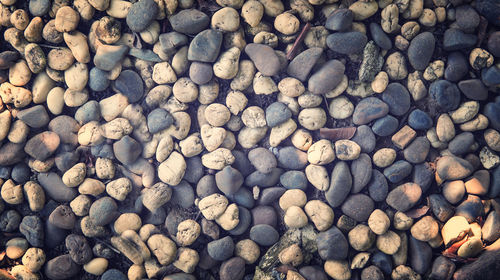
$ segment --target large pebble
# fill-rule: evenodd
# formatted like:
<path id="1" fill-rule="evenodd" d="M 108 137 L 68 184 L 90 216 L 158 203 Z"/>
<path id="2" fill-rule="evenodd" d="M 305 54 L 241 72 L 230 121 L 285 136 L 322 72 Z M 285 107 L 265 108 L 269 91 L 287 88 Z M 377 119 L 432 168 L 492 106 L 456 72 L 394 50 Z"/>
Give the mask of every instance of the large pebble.
<path id="1" fill-rule="evenodd" d="M 429 63 L 435 48 L 435 40 L 434 35 L 430 32 L 423 32 L 418 35 L 412 40 L 408 49 L 408 57 L 411 65 L 417 70 L 424 70 Z"/>
<path id="2" fill-rule="evenodd" d="M 323 94 L 328 92 L 334 89 L 341 81 L 345 70 L 345 66 L 338 60 L 331 60 L 326 63 L 317 71 L 309 78 L 308 85 L 308 90 L 315 94 Z"/>
<path id="3" fill-rule="evenodd" d="M 153 0 L 140 0 L 132 5 L 128 13 L 126 18 L 126 22 L 130 29 L 134 32 L 140 32 L 147 28 L 157 15 L 158 11 L 158 7 L 157 3 Z"/>
<path id="4" fill-rule="evenodd" d="M 348 247 L 347 239 L 341 231 L 337 227 L 333 226 L 328 230 L 319 233 L 316 238 L 316 242 L 318 247 L 318 252 L 320 256 L 323 260 L 334 259 L 343 259 L 347 257 Z"/>
<path id="5" fill-rule="evenodd" d="M 335 52 L 343 54 L 351 54 L 360 53 L 364 48 L 367 42 L 367 38 L 365 34 L 357 31 L 352 31 L 350 32 L 340 32 L 334 33 L 328 36 L 326 42 L 328 47 Z"/>
<path id="6" fill-rule="evenodd" d="M 392 190 L 388 195 L 386 199 L 387 204 L 388 204 L 395 209 L 403 212 L 408 210 L 416 204 L 420 198 L 422 193 L 420 186 L 414 183 L 406 183 L 399 186 Z"/>

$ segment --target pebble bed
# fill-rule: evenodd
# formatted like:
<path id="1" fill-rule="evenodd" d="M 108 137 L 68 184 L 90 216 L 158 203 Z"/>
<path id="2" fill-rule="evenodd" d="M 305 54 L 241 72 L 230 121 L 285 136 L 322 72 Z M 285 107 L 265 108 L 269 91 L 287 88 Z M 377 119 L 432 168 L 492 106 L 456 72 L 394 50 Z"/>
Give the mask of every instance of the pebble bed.
<path id="1" fill-rule="evenodd" d="M 152 279 L 175 280 L 210 279 L 232 280 L 417 279 L 497 279 L 500 272 L 500 96 L 500 0 L 247 0 L 0 0 L 0 24 L 4 40 L 0 45 L 0 228 L 1 234 L 0 279 L 76 279 L 129 280 Z"/>

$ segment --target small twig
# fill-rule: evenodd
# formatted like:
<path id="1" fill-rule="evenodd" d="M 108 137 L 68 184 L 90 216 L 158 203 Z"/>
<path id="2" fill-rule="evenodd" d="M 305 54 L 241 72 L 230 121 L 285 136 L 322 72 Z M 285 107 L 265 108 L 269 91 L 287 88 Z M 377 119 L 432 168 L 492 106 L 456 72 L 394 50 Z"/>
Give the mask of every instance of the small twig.
<path id="1" fill-rule="evenodd" d="M 53 46 L 45 44 L 38 44 L 39 46 L 49 48 L 56 49 L 60 49 L 63 47 L 57 46 Z"/>
<path id="2" fill-rule="evenodd" d="M 305 36 L 311 27 L 311 24 L 308 22 L 303 28 L 301 32 L 295 41 L 292 47 L 289 51 L 286 56 L 288 60 L 292 60 L 296 55 L 297 50 L 298 52 L 299 46 L 302 42 L 304 40 Z"/>

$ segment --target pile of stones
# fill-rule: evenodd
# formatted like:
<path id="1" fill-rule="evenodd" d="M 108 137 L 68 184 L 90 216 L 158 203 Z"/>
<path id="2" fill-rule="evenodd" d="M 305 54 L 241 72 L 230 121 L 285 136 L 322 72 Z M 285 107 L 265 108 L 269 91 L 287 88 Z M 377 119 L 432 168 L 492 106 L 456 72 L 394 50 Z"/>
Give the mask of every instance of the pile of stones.
<path id="1" fill-rule="evenodd" d="M 0 240 L 6 251 L 0 255 L 0 279 L 100 279 L 104 280 L 279 279 L 309 280 L 338 279 L 498 279 L 500 254 L 500 96 L 500 1 L 496 0 L 288 0 L 28 0 L 0 0 L 0 21 L 4 40 L 0 45 Z"/>

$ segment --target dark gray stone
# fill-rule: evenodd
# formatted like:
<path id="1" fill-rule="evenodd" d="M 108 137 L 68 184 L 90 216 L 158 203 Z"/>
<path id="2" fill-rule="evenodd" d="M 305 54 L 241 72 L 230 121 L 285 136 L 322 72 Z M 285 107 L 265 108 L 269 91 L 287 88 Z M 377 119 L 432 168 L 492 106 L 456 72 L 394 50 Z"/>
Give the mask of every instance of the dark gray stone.
<path id="1" fill-rule="evenodd" d="M 324 260 L 328 260 L 332 259 L 341 260 L 346 258 L 348 252 L 349 246 L 346 238 L 342 232 L 336 227 L 332 226 L 331 228 L 325 231 L 318 233 L 316 240 L 319 256 Z"/>
<path id="2" fill-rule="evenodd" d="M 374 208 L 374 203 L 372 199 L 368 196 L 363 194 L 353 194 L 348 197 L 344 202 L 341 207 L 342 212 L 346 215 L 350 217 L 359 222 L 366 222 L 368 219 Z"/>
<path id="3" fill-rule="evenodd" d="M 425 69 L 428 65 L 434 51 L 435 45 L 435 40 L 434 35 L 430 32 L 422 32 L 413 38 L 409 46 L 408 51 L 408 55 L 409 61 L 413 68 L 421 71 Z"/>
<path id="4" fill-rule="evenodd" d="M 280 67 L 280 62 L 278 57 L 274 51 L 270 46 L 263 44 L 259 44 L 251 43 L 246 45 L 245 52 L 253 62 L 255 66 L 259 72 L 266 76 L 273 76 L 279 73 Z"/>
<path id="5" fill-rule="evenodd" d="M 147 124 L 149 131 L 150 132 L 154 134 L 169 127 L 169 126 L 173 124 L 174 120 L 171 114 L 166 110 L 162 108 L 156 108 L 148 114 L 147 119 Z"/>
<path id="6" fill-rule="evenodd" d="M 460 103 L 460 92 L 458 88 L 455 84 L 450 82 L 446 80 L 438 80 L 430 84 L 429 93 L 431 97 L 443 111 L 448 112 L 457 109 Z"/>
<path id="7" fill-rule="evenodd" d="M 399 83 L 390 83 L 382 94 L 382 99 L 389 107 L 389 111 L 392 115 L 399 116 L 404 115 L 409 110 L 411 101 L 410 99 L 410 95 L 408 91 L 404 86 Z"/>
<path id="8" fill-rule="evenodd" d="M 360 53 L 364 48 L 367 42 L 367 38 L 365 34 L 357 31 L 351 31 L 349 32 L 339 32 L 331 34 L 327 37 L 326 42 L 328 47 L 335 52 L 342 54 L 351 54 Z"/>
<path id="9" fill-rule="evenodd" d="M 169 18 L 170 23 L 173 29 L 178 32 L 186 34 L 193 35 L 198 34 L 208 26 L 210 22 L 210 18 L 204 13 L 197 9 L 184 9 L 175 14 Z"/>
<path id="10" fill-rule="evenodd" d="M 307 80 L 308 76 L 323 52 L 323 48 L 315 47 L 314 48 L 310 48 L 302 52 L 295 57 L 289 64 L 287 70 L 287 74 L 303 82 Z"/>
<path id="11" fill-rule="evenodd" d="M 335 166 L 332 171 L 331 176 L 330 187 L 325 193 L 325 197 L 328 203 L 333 207 L 339 207 L 344 201 L 347 196 L 351 190 L 352 184 L 352 177 L 350 172 L 349 167 L 344 161 L 339 161 Z"/>
<path id="12" fill-rule="evenodd" d="M 404 160 L 399 160 L 394 163 L 388 167 L 384 169 L 383 173 L 388 180 L 393 183 L 398 183 L 400 182 L 411 174 L 412 170 L 412 165 L 406 161 Z"/>
<path id="13" fill-rule="evenodd" d="M 189 46 L 188 53 L 188 59 L 192 61 L 208 62 L 209 63 L 215 62 L 219 54 L 220 49 L 222 42 L 223 37 L 221 32 L 216 30 L 209 29 L 201 32 L 196 35 L 191 42 Z M 178 43 L 171 45 L 180 45 Z M 184 10 L 179 13 L 183 13 Z"/>
<path id="14" fill-rule="evenodd" d="M 126 18 L 126 22 L 130 29 L 134 32 L 140 32 L 146 29 L 150 24 L 156 17 L 159 9 L 158 6 L 154 0 L 140 0 L 140 1 L 133 3 L 128 13 Z"/>
<path id="15" fill-rule="evenodd" d="M 269 127 L 274 127 L 282 123 L 283 123 L 292 117 L 292 113 L 291 111 L 286 104 L 279 102 L 274 102 L 267 107 L 265 113 L 266 122 Z"/>
<path id="16" fill-rule="evenodd" d="M 143 81 L 139 74 L 134 71 L 130 70 L 126 70 L 121 72 L 117 79 L 114 81 L 113 86 L 117 91 L 121 93 L 127 97 L 129 102 L 132 103 L 138 102 L 142 98 L 144 94 L 144 90 Z"/>

